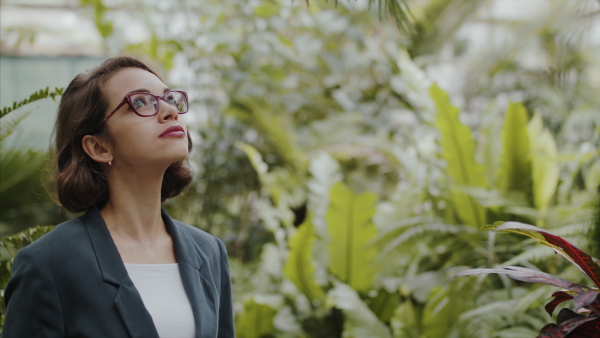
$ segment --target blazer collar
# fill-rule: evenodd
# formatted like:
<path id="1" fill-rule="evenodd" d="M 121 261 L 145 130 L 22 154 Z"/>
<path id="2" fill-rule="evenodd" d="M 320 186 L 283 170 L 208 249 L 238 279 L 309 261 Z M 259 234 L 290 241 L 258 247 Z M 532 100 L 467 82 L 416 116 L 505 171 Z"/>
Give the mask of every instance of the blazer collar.
<path id="1" fill-rule="evenodd" d="M 88 232 L 93 249 L 104 281 L 113 284 L 117 286 L 123 283 L 125 279 L 128 279 L 128 275 L 119 253 L 106 225 L 97 207 L 92 207 L 87 211 L 83 217 L 84 223 Z"/>
<path id="2" fill-rule="evenodd" d="M 198 271 L 204 263 L 196 248 L 196 245 L 190 236 L 182 230 L 182 226 L 178 226 L 172 218 L 163 210 L 160 211 L 167 230 L 171 236 L 173 241 L 176 259 L 179 264 L 186 263 Z"/>
<path id="3" fill-rule="evenodd" d="M 214 292 L 214 286 L 212 286 L 204 275 L 206 269 L 202 269 L 204 262 L 201 256 L 201 250 L 186 231 L 183 225 L 179 225 L 162 209 L 162 217 L 167 229 L 173 240 L 175 252 L 183 285 L 191 305 L 194 317 L 196 329 L 196 337 L 201 337 L 214 336 L 214 323 L 216 322 L 215 311 L 217 307 Z"/>
<path id="4" fill-rule="evenodd" d="M 88 232 L 90 239 L 103 280 L 115 286 L 117 290 L 114 303 L 120 315 L 132 338 L 141 338 L 145 337 L 154 338 L 158 338 L 158 334 L 155 327 L 151 316 L 147 310 L 137 290 L 129 277 L 116 246 L 98 209 L 93 206 L 83 217 L 84 223 Z"/>
<path id="5" fill-rule="evenodd" d="M 116 285 L 122 284 L 124 279 L 128 278 L 128 274 L 123 263 L 119 253 L 98 208 L 92 206 L 83 217 L 104 281 Z M 200 270 L 204 262 L 196 250 L 196 246 L 192 239 L 184 232 L 164 210 L 161 210 L 161 215 L 168 231 L 172 238 L 174 246 L 175 254 L 178 263 L 183 263 L 188 264 L 196 270 Z"/>
<path id="6" fill-rule="evenodd" d="M 106 225 L 97 207 L 91 207 L 83 217 L 102 276 L 103 280 L 119 288 L 115 303 L 130 332 L 133 337 L 159 338 L 150 315 L 147 311 L 139 294 L 129 276 L 114 242 Z M 167 230 L 172 237 L 176 259 L 179 265 L 180 273 L 185 290 L 191 305 L 195 320 L 197 337 L 201 337 L 204 329 L 208 329 L 210 325 L 201 314 L 206 314 L 207 310 L 204 306 L 215 306 L 215 295 L 211 292 L 212 288 L 203 275 L 201 269 L 204 263 L 199 253 L 199 249 L 192 239 L 165 211 L 161 209 L 161 214 Z"/>

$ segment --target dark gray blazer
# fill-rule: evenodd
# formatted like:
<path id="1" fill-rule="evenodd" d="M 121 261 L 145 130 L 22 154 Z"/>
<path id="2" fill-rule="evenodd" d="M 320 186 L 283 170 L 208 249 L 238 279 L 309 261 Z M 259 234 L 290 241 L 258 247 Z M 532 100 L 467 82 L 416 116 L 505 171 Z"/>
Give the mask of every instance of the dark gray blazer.
<path id="1" fill-rule="evenodd" d="M 2 338 L 45 337 L 132 337 L 147 338 L 158 337 L 154 324 L 126 270 L 112 238 L 98 209 L 93 207 L 84 215 L 61 224 L 35 242 L 19 251 L 14 261 L 12 275 L 4 294 L 7 309 Z M 185 290 L 190 301 L 196 325 L 196 337 L 234 337 L 231 285 L 227 255 L 223 244 L 219 239 L 201 230 L 174 220 L 162 210 L 162 216 L 167 228 L 173 239 L 175 252 Z"/>

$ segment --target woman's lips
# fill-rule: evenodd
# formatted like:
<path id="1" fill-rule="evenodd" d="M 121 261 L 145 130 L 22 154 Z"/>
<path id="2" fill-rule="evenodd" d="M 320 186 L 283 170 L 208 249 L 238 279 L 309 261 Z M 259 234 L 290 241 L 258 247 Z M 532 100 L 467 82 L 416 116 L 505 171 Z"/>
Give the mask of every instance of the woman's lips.
<path id="1" fill-rule="evenodd" d="M 178 126 L 174 126 L 170 127 L 163 132 L 159 137 L 160 138 L 173 137 L 183 137 L 185 136 L 185 132 L 183 128 L 181 126 L 177 125 Z"/>

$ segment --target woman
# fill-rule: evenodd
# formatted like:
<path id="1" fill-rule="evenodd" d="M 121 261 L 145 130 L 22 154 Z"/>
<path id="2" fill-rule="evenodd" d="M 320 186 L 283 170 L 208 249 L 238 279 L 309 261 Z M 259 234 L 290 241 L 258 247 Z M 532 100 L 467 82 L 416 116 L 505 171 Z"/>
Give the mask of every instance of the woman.
<path id="1" fill-rule="evenodd" d="M 43 337 L 234 337 L 231 290 L 228 261 L 223 242 L 198 229 L 171 219 L 161 208 L 161 202 L 180 193 L 191 181 L 191 170 L 184 164 L 192 145 L 182 115 L 188 111 L 187 93 L 169 89 L 152 69 L 137 59 L 129 57 L 117 57 L 106 61 L 90 72 L 78 75 L 67 87 L 61 100 L 55 129 L 56 171 L 55 176 L 58 201 L 71 212 L 87 211 L 83 215 L 59 225 L 52 231 L 18 253 L 13 263 L 13 273 L 4 293 L 7 309 L 3 331 L 3 338 Z"/>

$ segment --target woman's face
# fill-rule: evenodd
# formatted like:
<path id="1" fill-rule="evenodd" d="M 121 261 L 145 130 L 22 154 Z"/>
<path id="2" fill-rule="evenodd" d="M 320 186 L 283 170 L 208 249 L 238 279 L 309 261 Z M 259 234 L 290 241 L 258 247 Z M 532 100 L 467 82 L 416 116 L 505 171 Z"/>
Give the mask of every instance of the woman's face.
<path id="1" fill-rule="evenodd" d="M 128 104 L 124 104 L 117 112 L 106 121 L 113 159 L 113 167 L 127 167 L 152 168 L 157 166 L 166 165 L 183 160 L 188 157 L 188 146 L 187 129 L 182 117 L 176 108 L 159 99 L 159 109 L 156 115 L 148 117 L 142 117 L 136 114 Z M 118 106 L 128 94 L 136 92 L 148 92 L 161 97 L 169 88 L 155 75 L 147 71 L 137 68 L 127 68 L 117 72 L 106 82 L 103 90 L 109 104 L 107 114 Z"/>

